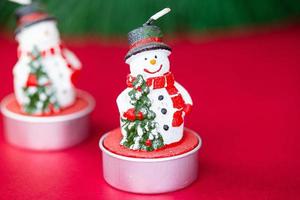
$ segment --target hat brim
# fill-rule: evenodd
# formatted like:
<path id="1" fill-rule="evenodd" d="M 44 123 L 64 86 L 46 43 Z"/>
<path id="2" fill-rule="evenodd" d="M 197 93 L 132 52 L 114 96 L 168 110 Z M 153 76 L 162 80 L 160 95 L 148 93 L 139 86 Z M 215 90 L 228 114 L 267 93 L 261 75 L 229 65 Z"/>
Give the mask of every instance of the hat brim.
<path id="1" fill-rule="evenodd" d="M 48 16 L 46 17 L 41 19 L 28 23 L 27 23 L 16 28 L 15 32 L 15 36 L 17 34 L 23 29 L 35 24 L 45 21 L 56 21 L 56 18 L 52 16 Z"/>
<path id="2" fill-rule="evenodd" d="M 167 45 L 163 43 L 159 42 L 153 42 L 149 43 L 145 45 L 131 49 L 132 50 L 129 50 L 125 57 L 125 61 L 126 60 L 132 56 L 137 54 L 148 50 L 163 49 L 171 51 L 171 48 Z"/>

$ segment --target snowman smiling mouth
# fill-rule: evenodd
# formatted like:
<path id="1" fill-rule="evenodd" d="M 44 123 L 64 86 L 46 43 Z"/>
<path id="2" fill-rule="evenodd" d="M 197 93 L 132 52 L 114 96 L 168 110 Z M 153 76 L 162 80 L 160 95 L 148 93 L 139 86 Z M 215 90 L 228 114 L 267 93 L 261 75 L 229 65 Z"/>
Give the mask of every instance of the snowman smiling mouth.
<path id="1" fill-rule="evenodd" d="M 162 69 L 162 64 L 161 64 L 158 70 L 154 71 L 149 71 L 149 70 L 145 68 L 144 70 L 145 72 L 150 74 L 154 74 L 158 72 Z"/>

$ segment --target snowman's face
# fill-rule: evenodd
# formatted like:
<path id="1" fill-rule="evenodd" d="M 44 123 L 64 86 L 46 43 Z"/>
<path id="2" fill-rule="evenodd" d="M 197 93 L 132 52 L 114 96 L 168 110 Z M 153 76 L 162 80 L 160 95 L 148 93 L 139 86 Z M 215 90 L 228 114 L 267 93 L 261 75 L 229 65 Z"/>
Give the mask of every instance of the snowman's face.
<path id="1" fill-rule="evenodd" d="M 21 32 L 17 34 L 16 39 L 18 41 L 21 48 L 22 49 L 30 50 L 35 46 L 39 49 L 46 49 L 55 46 L 60 43 L 60 38 L 58 30 L 55 21 L 43 21 L 24 28 Z"/>
<path id="2" fill-rule="evenodd" d="M 170 68 L 170 64 L 168 56 L 170 55 L 170 51 L 161 49 L 156 49 L 158 50 L 151 50 L 142 52 L 132 56 L 128 59 L 127 58 L 126 63 L 130 65 L 130 71 L 132 76 L 136 76 L 140 74 L 146 79 L 149 78 L 154 77 L 161 76 L 168 72 Z"/>

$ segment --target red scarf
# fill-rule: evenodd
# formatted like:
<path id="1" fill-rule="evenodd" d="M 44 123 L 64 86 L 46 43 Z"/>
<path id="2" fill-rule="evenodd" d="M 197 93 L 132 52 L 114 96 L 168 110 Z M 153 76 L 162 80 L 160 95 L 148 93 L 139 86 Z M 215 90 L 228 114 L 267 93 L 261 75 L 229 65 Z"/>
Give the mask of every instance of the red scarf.
<path id="1" fill-rule="evenodd" d="M 65 61 L 66 62 L 66 66 L 71 70 L 72 70 L 71 79 L 71 81 L 74 85 L 76 82 L 77 78 L 80 71 L 81 70 L 76 69 L 68 60 L 63 50 L 67 48 L 62 44 L 57 45 L 59 46 L 52 47 L 48 49 L 41 51 L 40 50 L 40 55 L 44 58 L 48 56 L 52 56 L 55 55 L 60 54 Z M 21 51 L 18 48 L 18 57 L 19 59 L 21 55 L 25 55 L 31 57 L 31 59 L 35 59 L 31 52 Z"/>
<path id="2" fill-rule="evenodd" d="M 175 112 L 173 116 L 172 127 L 176 127 L 180 126 L 183 122 L 183 120 L 182 113 L 185 106 L 185 103 L 181 95 L 178 90 L 174 85 L 175 81 L 174 76 L 171 72 L 168 72 L 162 76 L 150 78 L 146 80 L 146 84 L 154 89 L 158 89 L 165 88 L 170 96 L 173 103 L 173 108 L 175 108 L 179 110 Z M 136 77 L 129 75 L 128 74 L 127 79 L 127 86 L 131 88 L 133 87 L 133 82 L 135 81 Z"/>
<path id="3" fill-rule="evenodd" d="M 67 65 L 67 67 L 71 69 L 72 70 L 77 70 L 72 65 L 67 59 L 64 53 L 65 46 L 62 44 L 60 44 L 54 47 L 51 47 L 51 48 L 40 51 L 40 55 L 43 57 L 47 57 L 48 56 L 60 54 L 65 61 L 66 61 Z M 31 52 L 23 51 L 22 52 L 19 48 L 18 50 L 18 57 L 19 59 L 21 55 L 25 55 L 31 57 L 33 59 L 35 59 Z"/>

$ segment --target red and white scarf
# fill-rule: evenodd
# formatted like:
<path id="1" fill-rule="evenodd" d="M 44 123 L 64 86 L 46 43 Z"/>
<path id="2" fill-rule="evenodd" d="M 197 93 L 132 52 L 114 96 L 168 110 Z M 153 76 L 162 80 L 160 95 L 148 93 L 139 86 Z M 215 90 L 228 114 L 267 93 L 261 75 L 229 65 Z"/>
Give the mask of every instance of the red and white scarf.
<path id="1" fill-rule="evenodd" d="M 40 55 L 44 58 L 49 56 L 60 55 L 62 56 L 66 63 L 66 66 L 72 71 L 71 80 L 71 81 L 74 85 L 76 81 L 80 70 L 75 68 L 68 59 L 65 53 L 66 48 L 63 44 L 59 44 L 59 45 L 40 51 Z M 19 58 L 24 55 L 27 56 L 28 56 L 32 59 L 35 59 L 34 56 L 31 52 L 25 51 L 18 49 L 18 58 Z"/>
<path id="2" fill-rule="evenodd" d="M 73 66 L 68 60 L 64 52 L 65 52 L 66 47 L 62 44 L 59 44 L 59 45 L 52 47 L 51 48 L 40 51 L 40 55 L 45 58 L 46 57 L 60 54 L 65 61 L 66 61 L 67 65 L 67 67 L 73 70 L 77 70 Z M 19 59 L 22 55 L 25 55 L 31 57 L 33 60 L 34 58 L 34 57 L 31 52 L 27 51 L 25 51 L 18 49 L 18 53 L 17 55 Z"/>

